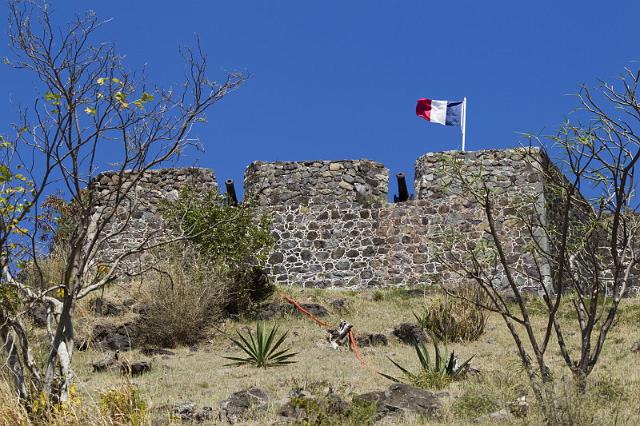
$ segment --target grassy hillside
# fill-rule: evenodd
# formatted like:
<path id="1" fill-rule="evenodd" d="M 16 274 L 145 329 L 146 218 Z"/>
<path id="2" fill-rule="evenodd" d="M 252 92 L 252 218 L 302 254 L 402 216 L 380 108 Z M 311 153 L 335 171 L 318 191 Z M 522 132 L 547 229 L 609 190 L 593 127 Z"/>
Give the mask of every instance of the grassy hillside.
<path id="1" fill-rule="evenodd" d="M 193 401 L 199 406 L 211 406 L 216 411 L 219 402 L 234 392 L 253 386 L 261 388 L 272 397 L 268 411 L 252 419 L 248 424 L 272 424 L 278 421 L 277 410 L 287 398 L 292 388 L 302 388 L 314 393 L 326 393 L 329 389 L 348 400 L 354 395 L 386 388 L 391 382 L 375 373 L 375 369 L 395 375 L 399 372 L 389 363 L 388 356 L 413 370 L 418 364 L 413 347 L 403 344 L 391 334 L 393 327 L 403 322 L 415 322 L 412 311 L 418 312 L 436 296 L 428 294 L 412 298 L 404 291 L 364 292 L 321 290 L 281 289 L 271 298 L 279 301 L 285 292 L 303 303 L 316 302 L 328 307 L 330 315 L 323 320 L 336 325 L 343 318 L 354 325 L 354 333 L 385 333 L 389 338 L 389 346 L 361 348 L 368 366 L 364 368 L 349 349 L 333 350 L 326 341 L 326 331 L 307 318 L 288 314 L 267 323 L 278 323 L 281 330 L 289 329 L 288 344 L 298 353 L 295 364 L 265 369 L 223 366 L 228 362 L 223 356 L 241 354 L 227 338 L 236 331 L 256 327 L 252 319 L 230 320 L 210 330 L 208 338 L 195 347 L 180 347 L 172 350 L 176 355 L 153 356 L 153 371 L 131 379 L 142 391 L 150 406 L 151 417 L 158 424 L 168 421 L 171 408 L 176 401 Z M 466 424 L 481 416 L 499 410 L 525 393 L 531 408 L 526 418 L 507 422 L 521 424 L 538 424 L 541 420 L 509 335 L 499 315 L 490 315 L 485 332 L 477 341 L 465 344 L 455 343 L 448 345 L 464 359 L 474 354 L 472 365 L 480 371 L 478 375 L 454 382 L 440 392 L 444 407 L 442 419 L 385 418 L 382 423 L 419 424 Z M 548 357 L 559 383 L 560 404 L 566 405 L 578 424 L 640 424 L 640 353 L 633 353 L 630 349 L 634 342 L 640 340 L 640 300 L 628 300 L 624 305 L 621 318 L 611 333 L 599 364 L 590 378 L 587 396 L 574 395 L 570 375 L 553 345 Z M 115 372 L 93 373 L 90 364 L 104 357 L 104 353 L 90 350 L 76 353 L 74 360 L 78 381 L 77 388 L 87 408 L 98 405 L 97 395 L 109 388 L 123 383 L 123 377 Z M 347 310 L 339 313 L 331 311 L 330 302 L 337 298 L 345 298 Z M 135 350 L 121 353 L 122 358 L 136 361 L 152 359 Z M 567 327 L 574 322 L 569 307 L 563 310 L 563 322 Z M 542 324 L 542 312 L 535 315 L 536 323 Z M 540 302 L 531 302 L 534 310 Z M 577 332 L 570 337 L 578 339 Z"/>

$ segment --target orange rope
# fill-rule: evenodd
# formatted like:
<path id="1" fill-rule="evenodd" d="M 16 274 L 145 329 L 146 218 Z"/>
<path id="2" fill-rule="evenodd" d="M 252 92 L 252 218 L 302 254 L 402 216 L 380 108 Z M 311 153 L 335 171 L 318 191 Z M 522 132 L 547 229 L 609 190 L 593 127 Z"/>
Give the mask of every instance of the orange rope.
<path id="1" fill-rule="evenodd" d="M 297 308 L 297 309 L 319 325 L 326 327 L 331 325 L 319 319 L 305 309 L 296 301 L 290 297 L 284 294 L 283 298 L 288 302 Z M 351 347 L 356 357 L 360 363 L 363 367 L 368 368 L 377 373 L 376 369 L 371 367 L 367 364 L 358 347 L 352 330 L 350 330 L 348 334 Z"/>
<path id="2" fill-rule="evenodd" d="M 356 357 L 364 367 L 365 365 L 366 367 L 366 363 L 361 353 L 360 352 L 358 347 L 353 333 L 351 329 L 349 332 L 349 339 L 351 344 L 351 348 L 352 348 Z"/>
<path id="3" fill-rule="evenodd" d="M 293 299 L 286 295 L 282 297 L 288 302 L 296 307 L 299 311 L 303 313 L 319 325 L 325 327 L 330 326 L 329 324 L 319 319 L 305 309 L 297 302 Z"/>

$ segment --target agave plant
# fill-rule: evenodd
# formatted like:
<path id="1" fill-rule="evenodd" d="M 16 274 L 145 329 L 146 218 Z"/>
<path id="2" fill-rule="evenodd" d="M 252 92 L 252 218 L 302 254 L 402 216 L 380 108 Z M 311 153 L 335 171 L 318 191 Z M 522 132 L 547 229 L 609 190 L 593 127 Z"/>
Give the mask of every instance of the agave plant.
<path id="1" fill-rule="evenodd" d="M 484 332 L 487 320 L 487 316 L 484 310 L 473 301 L 483 302 L 486 297 L 482 291 L 472 286 L 463 286 L 450 292 L 461 298 L 454 297 L 447 294 L 437 302 L 425 307 L 422 315 L 414 312 L 414 316 L 422 328 L 434 334 L 440 339 L 452 342 L 468 342 L 477 340 Z"/>
<path id="2" fill-rule="evenodd" d="M 232 342 L 246 353 L 248 357 L 235 357 L 225 356 L 224 358 L 235 361 L 224 366 L 234 366 L 248 364 L 263 368 L 289 364 L 297 362 L 289 359 L 298 354 L 291 351 L 291 348 L 279 349 L 287 336 L 287 332 L 277 337 L 277 325 L 274 325 L 268 333 L 261 322 L 257 322 L 255 335 L 250 331 L 244 336 L 238 331 L 239 339 L 229 338 Z"/>
<path id="3" fill-rule="evenodd" d="M 444 352 L 440 350 L 439 341 L 432 335 L 434 350 L 434 358 L 433 363 L 426 347 L 422 342 L 414 345 L 420 365 L 420 369 L 415 373 L 410 371 L 389 357 L 388 358 L 403 374 L 410 383 L 420 387 L 434 388 L 439 389 L 447 385 L 448 383 L 461 377 L 467 369 L 470 362 L 474 356 L 459 364 L 454 351 L 449 354 L 445 344 Z M 378 373 L 384 377 L 395 382 L 402 382 L 404 381 L 384 373 Z"/>

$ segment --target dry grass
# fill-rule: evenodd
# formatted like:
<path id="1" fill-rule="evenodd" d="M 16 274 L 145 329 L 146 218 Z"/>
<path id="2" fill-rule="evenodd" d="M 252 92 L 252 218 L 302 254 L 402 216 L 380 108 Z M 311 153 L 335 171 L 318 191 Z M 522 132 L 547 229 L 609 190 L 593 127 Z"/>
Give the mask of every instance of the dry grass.
<path id="1" fill-rule="evenodd" d="M 164 420 L 174 402 L 190 400 L 201 406 L 214 406 L 234 392 L 252 386 L 259 386 L 275 398 L 265 418 L 254 419 L 251 424 L 271 423 L 276 420 L 275 412 L 292 388 L 331 388 L 345 397 L 387 387 L 390 383 L 371 369 L 392 372 L 393 368 L 385 357 L 390 356 L 407 367 L 417 365 L 413 348 L 402 344 L 392 338 L 388 347 L 362 348 L 362 352 L 371 368 L 363 368 L 349 350 L 333 351 L 324 341 L 325 331 L 307 319 L 294 316 L 277 319 L 281 329 L 290 329 L 289 342 L 298 353 L 296 364 L 268 369 L 258 369 L 250 367 L 224 367 L 223 355 L 238 355 L 237 350 L 223 334 L 254 325 L 252 321 L 226 322 L 218 335 L 212 337 L 194 353 L 187 348 L 177 348 L 175 356 L 155 357 L 153 372 L 132 380 L 143 392 L 150 405 L 151 417 Z M 611 333 L 600 363 L 591 377 L 591 386 L 586 398 L 572 395 L 569 376 L 557 351 L 550 351 L 549 361 L 561 383 L 566 382 L 560 394 L 572 416 L 583 422 L 592 419 L 594 424 L 636 424 L 640 421 L 640 370 L 636 368 L 639 356 L 629 351 L 633 342 L 640 339 L 637 324 L 631 324 L 625 315 L 633 316 L 640 305 L 640 300 L 626 301 L 623 318 Z M 446 390 L 444 419 L 440 421 L 449 424 L 464 424 L 491 410 L 502 408 L 510 401 L 528 391 L 528 385 L 513 348 L 511 339 L 499 317 L 490 314 L 484 335 L 477 341 L 465 344 L 449 344 L 463 358 L 476 354 L 472 365 L 483 372 L 478 378 L 452 383 Z M 400 292 L 384 292 L 383 301 L 369 292 L 345 292 L 295 289 L 291 292 L 300 301 L 327 304 L 333 298 L 345 298 L 349 307 L 347 313 L 330 315 L 328 322 L 337 324 L 342 317 L 353 323 L 355 332 L 390 333 L 395 324 L 413 320 L 412 311 L 428 302 L 422 298 L 407 298 Z M 91 373 L 90 363 L 102 357 L 101 353 L 90 351 L 76 354 L 76 372 L 79 378 L 78 389 L 86 395 L 96 395 L 123 381 L 116 373 Z M 532 412 L 525 422 L 535 424 L 542 421 L 532 406 Z M 426 419 L 404 419 L 397 422 L 411 424 L 430 424 Z M 131 359 L 144 359 L 142 355 L 135 351 L 124 355 Z M 534 317 L 542 326 L 542 315 Z M 578 335 L 573 332 L 573 346 Z"/>
<path id="2" fill-rule="evenodd" d="M 375 369 L 390 373 L 395 369 L 385 357 L 390 356 L 404 366 L 413 367 L 418 365 L 413 348 L 402 344 L 392 337 L 388 347 L 361 348 L 370 368 L 363 368 L 349 350 L 333 350 L 324 341 L 325 331 L 306 318 L 287 316 L 274 321 L 282 330 L 290 329 L 288 342 L 298 354 L 297 363 L 288 366 L 260 369 L 249 367 L 224 367 L 224 355 L 239 355 L 238 349 L 224 336 L 255 325 L 253 320 L 227 321 L 194 351 L 184 347 L 175 348 L 175 356 L 153 357 L 153 371 L 131 380 L 139 388 L 149 405 L 149 417 L 160 424 L 168 422 L 170 409 L 176 401 L 193 401 L 199 406 L 213 406 L 215 411 L 218 403 L 234 392 L 252 386 L 260 387 L 273 397 L 268 412 L 251 420 L 248 424 L 272 424 L 277 420 L 276 411 L 292 388 L 300 387 L 322 392 L 330 388 L 347 399 L 354 395 L 388 387 L 389 381 L 371 371 Z M 640 355 L 629 351 L 634 341 L 640 340 L 636 317 L 640 309 L 640 299 L 625 301 L 620 321 L 611 333 L 599 364 L 590 379 L 590 386 L 586 396 L 575 395 L 570 384 L 570 377 L 557 350 L 553 347 L 549 354 L 549 361 L 560 384 L 560 403 L 577 424 L 639 424 L 640 417 L 640 371 L 637 367 Z M 476 417 L 505 407 L 508 402 L 529 391 L 527 380 L 519 364 L 511 339 L 500 317 L 489 314 L 485 332 L 477 341 L 463 344 L 454 342 L 448 346 L 464 359 L 475 354 L 473 366 L 483 372 L 476 378 L 454 382 L 445 389 L 443 419 L 438 421 L 425 419 L 386 419 L 381 423 L 408 424 L 471 424 Z M 401 291 L 383 291 L 383 297 L 366 292 L 292 289 L 289 293 L 302 302 L 318 302 L 328 307 L 333 298 L 346 298 L 348 309 L 340 314 L 332 312 L 327 321 L 336 325 L 342 317 L 354 324 L 355 333 L 386 333 L 389 337 L 394 326 L 402 322 L 414 322 L 413 312 L 428 303 L 431 295 L 410 299 Z M 92 373 L 90 364 L 105 355 L 97 351 L 76 352 L 74 360 L 78 391 L 88 412 L 98 412 L 100 394 L 125 382 L 118 373 Z M 541 424 L 541 419 L 533 405 L 530 414 L 525 420 L 514 420 L 513 424 Z M 131 360 L 148 359 L 136 351 L 121 354 Z M 572 331 L 571 344 L 577 346 L 578 332 Z M 543 314 L 536 314 L 535 321 L 542 327 Z M 567 310 L 565 324 L 571 322 Z M 279 299 L 282 289 L 272 297 Z"/>

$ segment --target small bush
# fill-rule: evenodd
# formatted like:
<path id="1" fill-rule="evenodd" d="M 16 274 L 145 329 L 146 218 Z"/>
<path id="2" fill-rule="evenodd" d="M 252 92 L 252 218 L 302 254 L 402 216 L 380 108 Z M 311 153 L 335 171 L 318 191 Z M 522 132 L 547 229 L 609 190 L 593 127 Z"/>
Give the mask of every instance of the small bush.
<path id="1" fill-rule="evenodd" d="M 502 365 L 500 370 L 487 371 L 486 373 L 474 377 L 465 383 L 463 394 L 453 402 L 451 409 L 452 413 L 461 418 L 472 419 L 497 411 L 506 406 L 509 402 L 514 401 L 519 397 L 527 394 L 529 387 L 527 380 L 518 370 L 518 365 Z"/>
<path id="2" fill-rule="evenodd" d="M 500 407 L 499 401 L 498 401 L 491 395 L 485 392 L 480 391 L 476 389 L 468 390 L 452 404 L 451 411 L 457 416 L 471 419 L 497 411 Z"/>
<path id="3" fill-rule="evenodd" d="M 0 424 L 3 425 L 27 426 L 32 424 L 29 417 L 29 414 L 23 405 L 18 400 L 17 396 L 11 388 L 7 379 L 9 378 L 0 376 Z"/>
<path id="4" fill-rule="evenodd" d="M 384 293 L 381 291 L 377 290 L 373 292 L 372 296 L 372 300 L 377 302 L 382 301 L 385 299 Z"/>
<path id="5" fill-rule="evenodd" d="M 148 413 L 148 409 L 147 404 L 141 393 L 136 387 L 129 383 L 122 384 L 122 386 L 110 389 L 100 395 L 100 410 L 103 415 L 111 420 L 111 424 L 118 425 L 129 425 L 136 426 L 144 424 Z"/>
<path id="6" fill-rule="evenodd" d="M 225 315 L 225 311 L 231 292 L 232 283 L 227 275 L 211 262 L 204 259 L 197 251 L 187 248 L 174 247 L 165 249 L 166 260 L 157 265 L 154 272 L 147 274 L 144 278 L 145 283 L 143 297 L 144 315 L 141 316 L 141 338 L 147 344 L 173 348 L 178 344 L 191 345 L 201 339 L 208 326 L 218 321 Z"/>
<path id="7" fill-rule="evenodd" d="M 425 307 L 423 313 L 413 313 L 421 327 L 435 335 L 442 340 L 450 342 L 467 342 L 477 340 L 484 332 L 487 319 L 485 311 L 472 302 L 475 301 L 481 302 L 483 298 L 482 290 L 468 285 L 452 291 L 456 297 L 448 295 Z"/>

